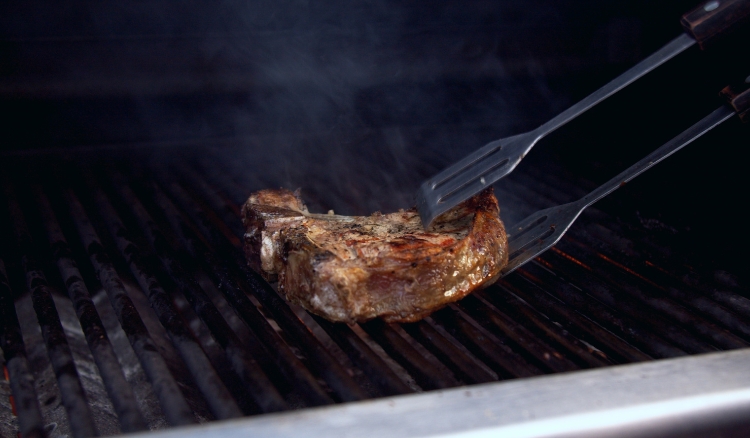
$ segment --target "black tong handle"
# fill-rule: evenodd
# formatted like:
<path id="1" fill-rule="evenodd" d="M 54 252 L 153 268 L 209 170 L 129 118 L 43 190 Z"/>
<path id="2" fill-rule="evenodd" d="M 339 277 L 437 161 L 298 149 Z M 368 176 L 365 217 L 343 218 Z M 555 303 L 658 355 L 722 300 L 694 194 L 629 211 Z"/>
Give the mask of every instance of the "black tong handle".
<path id="1" fill-rule="evenodd" d="M 749 75 L 744 86 L 728 86 L 723 89 L 720 94 L 726 98 L 737 113 L 743 122 L 750 122 L 750 84 L 747 83 L 750 81 L 750 77 Z"/>
<path id="2" fill-rule="evenodd" d="M 693 36 L 700 45 L 703 48 L 717 37 L 737 28 L 737 25 L 750 19 L 750 0 L 709 0 L 682 16 L 681 22 L 685 30 Z"/>

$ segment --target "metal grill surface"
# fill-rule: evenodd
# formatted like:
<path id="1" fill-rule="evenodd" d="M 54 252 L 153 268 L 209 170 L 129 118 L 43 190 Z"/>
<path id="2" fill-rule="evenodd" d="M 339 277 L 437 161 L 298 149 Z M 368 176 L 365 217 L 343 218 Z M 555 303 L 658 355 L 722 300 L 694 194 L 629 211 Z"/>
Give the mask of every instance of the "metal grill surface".
<path id="1" fill-rule="evenodd" d="M 0 331 L 4 377 L 0 384 L 0 436 L 95 436 L 160 428 L 496 381 L 740 348 L 750 347 L 750 296 L 729 271 L 677 251 L 652 222 L 633 220 L 634 201 L 624 194 L 614 202 L 590 209 L 556 247 L 494 285 L 413 324 L 386 324 L 378 320 L 358 325 L 333 324 L 287 303 L 259 275 L 248 268 L 241 251 L 240 206 L 253 189 L 283 185 L 285 180 L 238 148 L 172 149 L 158 153 L 140 151 L 82 153 L 74 157 L 15 157 L 4 160 L 0 212 Z M 592 183 L 574 178 L 560 168 L 542 171 L 520 169 L 496 187 L 504 221 L 509 225 L 537 209 L 585 195 Z M 341 213 L 367 213 L 368 188 L 344 183 L 332 175 L 302 188 L 313 209 L 335 207 Z M 423 166 L 418 175 L 437 171 L 428 161 L 395 163 L 403 167 Z M 413 185 L 415 181 L 384 180 L 384 188 Z"/>

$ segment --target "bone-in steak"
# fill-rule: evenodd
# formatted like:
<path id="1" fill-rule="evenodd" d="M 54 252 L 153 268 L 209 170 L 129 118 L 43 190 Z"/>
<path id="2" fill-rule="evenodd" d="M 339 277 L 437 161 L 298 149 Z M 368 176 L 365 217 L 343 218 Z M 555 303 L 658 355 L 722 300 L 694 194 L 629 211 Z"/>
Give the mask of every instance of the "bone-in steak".
<path id="1" fill-rule="evenodd" d="M 290 301 L 332 321 L 361 322 L 380 316 L 389 322 L 409 322 L 418 320 L 449 303 L 460 299 L 496 275 L 508 261 L 507 240 L 503 224 L 500 220 L 498 203 L 490 188 L 440 216 L 429 231 L 425 231 L 415 208 L 388 214 L 376 213 L 368 217 L 310 214 L 298 194 L 281 189 L 253 193 L 243 207 L 243 221 L 246 227 L 245 250 L 249 264 L 270 280 L 278 279 L 280 292 Z"/>

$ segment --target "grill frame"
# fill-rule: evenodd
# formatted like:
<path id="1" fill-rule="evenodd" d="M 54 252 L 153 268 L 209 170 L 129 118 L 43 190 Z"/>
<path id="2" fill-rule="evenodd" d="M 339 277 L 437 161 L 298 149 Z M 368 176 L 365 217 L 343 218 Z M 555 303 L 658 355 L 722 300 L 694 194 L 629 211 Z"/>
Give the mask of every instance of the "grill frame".
<path id="1" fill-rule="evenodd" d="M 135 436 L 169 438 L 181 435 L 190 437 L 211 434 L 233 437 L 255 435 L 267 437 L 286 437 L 304 431 L 305 436 L 353 437 L 358 436 L 387 437 L 488 437 L 492 436 L 553 437 L 653 437 L 745 436 L 750 431 L 747 416 L 750 411 L 750 376 L 745 372 L 750 350 L 745 349 L 654 362 L 619 366 L 430 392 L 348 404 L 196 426 L 190 429 L 172 430 Z"/>

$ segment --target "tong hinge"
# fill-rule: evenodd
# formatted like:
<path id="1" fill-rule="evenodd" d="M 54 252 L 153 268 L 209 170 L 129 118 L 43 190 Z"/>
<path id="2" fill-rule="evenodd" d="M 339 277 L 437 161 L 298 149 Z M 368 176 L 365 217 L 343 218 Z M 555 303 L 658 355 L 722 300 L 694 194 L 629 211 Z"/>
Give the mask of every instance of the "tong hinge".
<path id="1" fill-rule="evenodd" d="M 737 113 L 742 121 L 746 123 L 750 121 L 750 75 L 746 80 L 744 86 L 728 86 L 721 90 L 720 94 L 726 98 Z"/>

